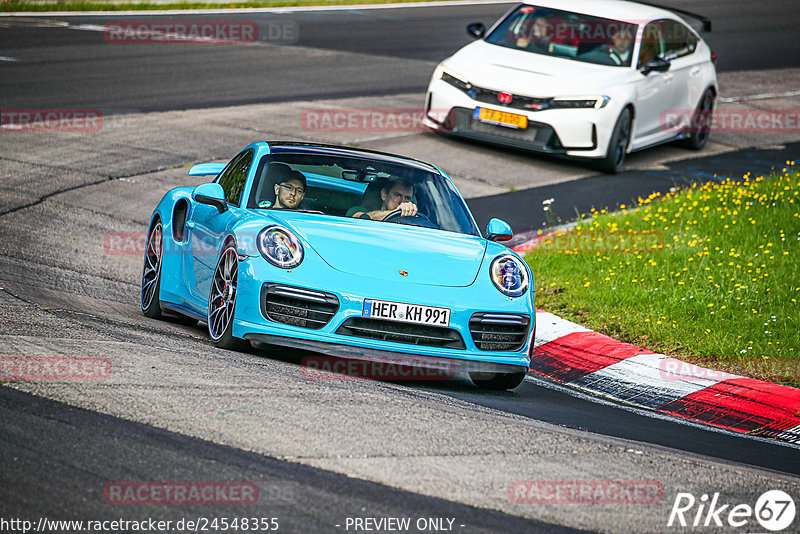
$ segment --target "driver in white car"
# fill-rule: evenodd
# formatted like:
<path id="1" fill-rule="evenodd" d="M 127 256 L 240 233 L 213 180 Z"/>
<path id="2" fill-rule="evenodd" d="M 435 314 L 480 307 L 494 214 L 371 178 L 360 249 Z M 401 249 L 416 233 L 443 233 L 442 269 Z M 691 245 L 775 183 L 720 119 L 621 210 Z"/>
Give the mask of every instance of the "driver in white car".
<path id="1" fill-rule="evenodd" d="M 361 205 L 350 209 L 348 212 L 352 217 L 359 218 L 370 218 L 374 220 L 382 220 L 393 211 L 400 210 L 399 216 L 415 216 L 417 213 L 417 206 L 412 202 L 414 191 L 413 184 L 402 178 L 398 178 L 391 181 L 385 186 L 381 190 L 380 194 L 382 203 L 379 209 L 373 210 Z"/>

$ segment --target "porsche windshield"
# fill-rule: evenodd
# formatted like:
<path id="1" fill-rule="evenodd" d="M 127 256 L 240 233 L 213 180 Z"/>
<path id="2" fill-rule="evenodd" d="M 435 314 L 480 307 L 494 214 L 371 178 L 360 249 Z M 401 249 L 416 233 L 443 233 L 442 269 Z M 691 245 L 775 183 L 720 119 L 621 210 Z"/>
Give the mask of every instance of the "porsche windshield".
<path id="1" fill-rule="evenodd" d="M 263 157 L 256 170 L 256 176 L 247 204 L 250 209 L 280 209 L 310 212 L 339 217 L 350 217 L 432 228 L 473 235 L 480 235 L 463 200 L 448 180 L 437 172 L 421 164 L 412 163 L 406 164 L 394 158 L 338 156 L 315 153 L 295 153 L 280 151 Z"/>
<path id="2" fill-rule="evenodd" d="M 638 26 L 630 23 L 542 7 L 522 5 L 507 16 L 485 39 L 488 43 L 538 54 L 566 58 L 595 64 L 626 67 L 631 65 L 634 44 Z"/>

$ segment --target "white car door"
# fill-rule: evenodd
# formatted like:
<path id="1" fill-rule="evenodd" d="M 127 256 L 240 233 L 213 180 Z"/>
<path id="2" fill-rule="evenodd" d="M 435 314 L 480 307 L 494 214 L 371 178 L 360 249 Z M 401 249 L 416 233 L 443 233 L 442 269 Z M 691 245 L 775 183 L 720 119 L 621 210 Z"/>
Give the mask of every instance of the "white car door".
<path id="1" fill-rule="evenodd" d="M 702 95 L 706 84 L 703 74 L 703 63 L 709 61 L 695 53 L 699 39 L 694 32 L 680 22 L 666 19 L 662 21 L 664 30 L 665 49 L 663 54 L 671 63 L 670 71 L 674 76 L 673 82 L 672 109 L 672 115 L 681 117 L 682 123 L 678 127 L 685 126 L 690 119 Z"/>
<path id="2" fill-rule="evenodd" d="M 637 149 L 660 141 L 671 136 L 670 132 L 665 130 L 663 112 L 675 104 L 675 75 L 671 66 L 666 72 L 653 71 L 645 73 L 645 66 L 648 60 L 662 56 L 664 48 L 662 21 L 652 21 L 643 28 L 639 36 L 640 47 L 637 68 L 639 72 L 639 77 L 635 83 L 636 89 L 636 116 L 634 125 L 633 140 L 631 144 L 632 149 Z"/>

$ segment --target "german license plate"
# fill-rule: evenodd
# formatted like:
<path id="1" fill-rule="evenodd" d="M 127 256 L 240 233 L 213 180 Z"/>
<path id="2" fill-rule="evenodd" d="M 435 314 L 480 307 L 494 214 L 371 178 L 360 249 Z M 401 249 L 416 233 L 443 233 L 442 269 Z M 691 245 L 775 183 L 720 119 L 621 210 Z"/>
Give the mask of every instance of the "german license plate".
<path id="1" fill-rule="evenodd" d="M 528 120 L 526 116 L 517 114 L 499 111 L 491 109 L 478 107 L 474 111 L 473 116 L 474 118 L 483 122 L 520 129 L 525 129 L 527 126 Z"/>
<path id="2" fill-rule="evenodd" d="M 362 312 L 362 316 L 366 318 L 376 318 L 402 322 L 430 325 L 449 327 L 450 309 L 446 308 L 418 305 L 403 303 L 370 299 L 365 299 Z"/>

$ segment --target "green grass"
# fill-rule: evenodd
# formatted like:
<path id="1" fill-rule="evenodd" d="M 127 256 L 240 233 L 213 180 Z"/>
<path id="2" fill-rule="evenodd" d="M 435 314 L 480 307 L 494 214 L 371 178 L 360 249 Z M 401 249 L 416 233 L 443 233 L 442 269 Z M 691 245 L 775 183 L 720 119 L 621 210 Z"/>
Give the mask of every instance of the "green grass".
<path id="1" fill-rule="evenodd" d="M 793 160 L 786 169 L 768 178 L 745 175 L 742 180 L 711 183 L 638 200 L 640 205 L 614 212 L 592 211 L 590 218 L 573 229 L 548 238 L 526 256 L 537 281 L 537 306 L 613 337 L 702 366 L 796 386 L 800 385 L 800 204 L 800 173 L 792 168 Z"/>
<path id="2" fill-rule="evenodd" d="M 16 12 L 21 11 L 30 12 L 69 11 L 115 11 L 148 10 L 212 9 L 257 8 L 268 7 L 312 6 L 408 3 L 419 2 L 424 0 L 256 0 L 224 2 L 220 3 L 198 2 L 181 2 L 159 3 L 137 2 L 105 2 L 101 1 L 77 2 L 68 1 L 60 2 L 46 2 L 30 1 L 16 2 L 5 0 L 0 0 L 0 12 Z"/>

